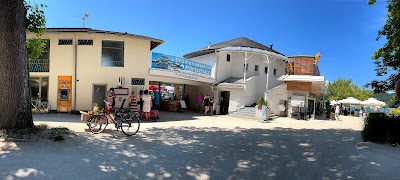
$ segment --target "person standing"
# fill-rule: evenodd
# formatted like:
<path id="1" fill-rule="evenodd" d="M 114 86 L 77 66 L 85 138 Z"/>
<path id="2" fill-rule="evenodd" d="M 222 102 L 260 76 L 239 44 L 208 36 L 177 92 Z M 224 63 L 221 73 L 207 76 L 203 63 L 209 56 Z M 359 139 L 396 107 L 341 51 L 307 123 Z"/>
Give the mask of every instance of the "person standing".
<path id="1" fill-rule="evenodd" d="M 337 103 L 335 110 L 335 119 L 339 121 L 339 119 L 340 107 Z"/>
<path id="2" fill-rule="evenodd" d="M 136 97 L 134 90 L 133 92 L 132 90 L 131 95 L 128 99 L 130 109 L 130 113 L 131 112 L 135 114 L 138 114 L 139 110 L 138 104 L 138 100 L 137 95 Z"/>
<path id="3" fill-rule="evenodd" d="M 155 113 L 156 119 L 159 119 L 160 102 L 160 93 L 155 89 L 157 88 L 153 88 L 153 92 L 154 92 L 153 96 L 154 96 L 153 102 L 153 106 Z"/>
<path id="4" fill-rule="evenodd" d="M 201 93 L 197 96 L 196 102 L 197 100 L 197 107 L 199 112 L 200 112 L 201 114 L 202 110 L 203 97 Z"/>
<path id="5" fill-rule="evenodd" d="M 207 114 L 210 109 L 210 105 L 211 107 L 210 103 L 211 105 L 210 100 L 210 96 L 208 95 L 207 94 L 204 98 L 204 103 L 205 111 L 204 115 L 208 115 Z"/>
<path id="6" fill-rule="evenodd" d="M 106 103 L 107 101 L 106 106 L 108 111 L 112 111 L 111 110 L 113 106 L 113 104 L 115 97 L 114 88 L 110 88 L 108 92 L 106 94 Z"/>
<path id="7" fill-rule="evenodd" d="M 152 98 L 149 94 L 149 92 L 150 91 L 146 90 L 145 89 L 144 94 L 142 97 L 143 103 L 143 111 L 145 114 L 146 120 L 149 121 L 150 121 L 150 112 L 152 104 Z"/>
<path id="8" fill-rule="evenodd" d="M 140 90 L 139 93 L 138 106 L 139 104 L 139 115 L 141 119 L 143 116 L 143 90 Z"/>

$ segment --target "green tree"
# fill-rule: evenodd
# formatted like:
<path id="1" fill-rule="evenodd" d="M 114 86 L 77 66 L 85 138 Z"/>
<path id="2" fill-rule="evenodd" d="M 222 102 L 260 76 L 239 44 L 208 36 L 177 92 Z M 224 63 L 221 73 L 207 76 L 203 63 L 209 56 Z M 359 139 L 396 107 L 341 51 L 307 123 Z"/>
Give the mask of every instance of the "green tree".
<path id="1" fill-rule="evenodd" d="M 375 62 L 376 67 L 375 69 L 377 76 L 382 76 L 386 75 L 391 71 L 389 77 L 385 80 L 374 80 L 366 85 L 366 87 L 372 87 L 375 93 L 384 92 L 391 90 L 394 90 L 396 81 L 400 78 L 400 14 L 400 0 L 387 0 L 386 8 L 388 9 L 387 18 L 384 25 L 383 29 L 378 31 L 378 35 L 376 40 L 378 41 L 382 36 L 386 38 L 387 42 L 383 47 L 376 50 L 372 58 Z M 375 4 L 376 0 L 369 0 L 369 5 Z"/>
<path id="2" fill-rule="evenodd" d="M 0 109 L 1 118 L 0 119 L 0 129 L 17 129 L 31 127 L 33 126 L 32 114 L 30 102 L 31 97 L 29 81 L 28 56 L 33 58 L 39 56 L 43 47 L 40 41 L 40 35 L 45 23 L 44 14 L 40 7 L 44 6 L 38 5 L 30 6 L 22 0 L 0 0 L 0 53 L 0 84 L 3 86 L 0 89 L 0 104 L 3 106 Z M 26 33 L 29 32 L 38 33 L 36 40 L 26 41 Z"/>
<path id="3" fill-rule="evenodd" d="M 339 78 L 337 80 L 333 82 L 328 84 L 328 88 L 327 97 L 328 100 L 339 100 L 344 99 L 348 97 L 353 97 L 359 100 L 366 100 L 371 97 L 373 96 L 373 92 L 365 89 L 364 88 L 362 89 L 353 83 L 351 79 L 348 80 Z"/>
<path id="4" fill-rule="evenodd" d="M 393 94 L 388 101 L 389 102 L 386 102 L 387 107 L 394 108 L 396 108 L 400 106 L 400 100 Z"/>

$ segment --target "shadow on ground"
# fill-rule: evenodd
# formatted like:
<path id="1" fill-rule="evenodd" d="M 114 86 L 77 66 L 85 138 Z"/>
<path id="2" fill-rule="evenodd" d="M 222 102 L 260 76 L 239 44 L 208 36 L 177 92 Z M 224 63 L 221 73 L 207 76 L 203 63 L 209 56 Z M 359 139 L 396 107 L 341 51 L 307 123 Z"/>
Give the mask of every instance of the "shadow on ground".
<path id="1" fill-rule="evenodd" d="M 81 123 L 81 115 L 77 115 L 66 113 L 52 113 L 48 114 L 33 114 L 33 118 L 35 122 L 60 122 L 77 123 Z M 203 116 L 202 114 L 193 112 L 171 112 L 161 111 L 160 114 L 161 114 L 161 118 L 157 120 L 157 122 L 161 122 L 180 121 L 197 120 L 199 116 Z M 145 123 L 148 121 L 142 121 Z"/>
<path id="2" fill-rule="evenodd" d="M 127 137 L 119 132 L 108 134 L 93 135 L 89 133 L 79 133 L 75 138 L 62 142 L 45 143 L 41 142 L 35 143 L 18 142 L 16 147 L 8 145 L 1 146 L 0 153 L 0 178 L 16 179 L 25 177 L 31 179 L 155 179 L 345 179 L 349 178 L 362 179 L 398 179 L 397 171 L 400 167 L 400 160 L 399 149 L 386 146 L 362 142 L 360 138 L 360 132 L 351 130 L 316 130 L 304 129 L 300 130 L 281 128 L 271 130 L 259 129 L 243 129 L 238 127 L 233 129 L 213 128 L 179 127 L 175 128 L 155 128 L 149 129 L 133 137 Z"/>

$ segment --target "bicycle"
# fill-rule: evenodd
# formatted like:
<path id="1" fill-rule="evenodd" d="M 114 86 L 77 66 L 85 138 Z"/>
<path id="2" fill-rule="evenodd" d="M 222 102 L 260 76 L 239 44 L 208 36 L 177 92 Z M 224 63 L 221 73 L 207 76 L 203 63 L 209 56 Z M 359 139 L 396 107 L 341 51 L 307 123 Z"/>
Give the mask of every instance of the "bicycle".
<path id="1" fill-rule="evenodd" d="M 90 129 L 92 133 L 97 134 L 102 132 L 107 127 L 109 123 L 114 123 L 115 126 L 117 130 L 117 132 L 120 128 L 124 134 L 128 136 L 130 136 L 134 135 L 139 131 L 140 125 L 140 120 L 137 114 L 135 112 L 134 114 L 129 111 L 125 109 L 118 109 L 114 111 L 114 115 L 111 111 L 110 108 L 108 108 L 101 111 L 94 115 L 93 116 L 88 122 L 89 129 Z"/>
<path id="2" fill-rule="evenodd" d="M 35 99 L 31 99 L 31 105 L 32 109 L 34 109 L 39 112 L 44 113 L 49 113 L 51 109 L 50 103 L 49 103 L 46 101 L 39 98 Z"/>

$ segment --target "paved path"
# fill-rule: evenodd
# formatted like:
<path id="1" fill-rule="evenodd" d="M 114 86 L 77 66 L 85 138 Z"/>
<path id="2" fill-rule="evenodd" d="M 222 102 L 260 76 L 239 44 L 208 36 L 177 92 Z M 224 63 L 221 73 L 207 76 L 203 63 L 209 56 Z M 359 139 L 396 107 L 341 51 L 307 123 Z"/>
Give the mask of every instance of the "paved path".
<path id="1" fill-rule="evenodd" d="M 142 123 L 140 133 L 133 137 L 126 137 L 122 133 L 107 129 L 103 134 L 93 135 L 88 132 L 85 124 L 80 122 L 80 116 L 64 114 L 34 115 L 35 124 L 45 123 L 51 126 L 66 126 L 74 130 L 77 135 L 63 142 L 5 142 L 0 140 L 0 179 L 181 179 L 351 179 L 400 179 L 397 173 L 400 168 L 400 148 L 395 148 L 384 145 L 362 142 L 360 132 L 363 123 L 361 119 L 352 117 L 342 117 L 343 121 L 323 121 L 319 120 L 305 121 L 298 121 L 284 118 L 278 119 L 270 123 L 259 123 L 255 120 L 238 118 L 226 116 L 214 117 L 197 116 L 197 114 L 175 114 L 162 112 L 164 121 L 153 123 Z"/>

